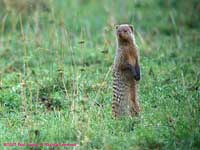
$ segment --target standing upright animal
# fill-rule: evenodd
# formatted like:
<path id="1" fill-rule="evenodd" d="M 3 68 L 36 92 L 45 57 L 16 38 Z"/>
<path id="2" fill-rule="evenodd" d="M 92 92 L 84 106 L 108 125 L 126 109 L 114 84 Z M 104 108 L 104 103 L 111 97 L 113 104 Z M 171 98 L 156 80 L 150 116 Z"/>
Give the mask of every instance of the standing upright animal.
<path id="1" fill-rule="evenodd" d="M 133 31 L 133 26 L 131 25 L 126 24 L 116 25 L 116 27 L 117 47 L 114 61 L 113 70 L 113 91 L 112 110 L 112 114 L 114 118 L 126 115 L 130 115 L 133 116 L 139 113 L 140 111 L 139 103 L 137 97 L 137 86 L 136 81 L 140 81 L 140 72 L 139 59 L 139 55 L 138 48 L 135 41 L 135 37 Z"/>

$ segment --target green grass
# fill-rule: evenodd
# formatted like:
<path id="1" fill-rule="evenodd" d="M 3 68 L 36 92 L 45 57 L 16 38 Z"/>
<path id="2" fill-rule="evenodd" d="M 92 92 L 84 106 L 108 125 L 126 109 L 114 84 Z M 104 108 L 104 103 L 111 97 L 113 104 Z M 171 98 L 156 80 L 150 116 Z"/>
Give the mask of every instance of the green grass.
<path id="1" fill-rule="evenodd" d="M 74 149 L 133 149 L 137 150 L 144 149 L 200 149 L 200 41 L 199 2 L 195 0 L 191 2 L 184 2 L 172 0 L 161 1 L 157 0 L 114 1 L 110 0 L 95 1 L 91 0 L 76 0 L 72 1 L 60 0 L 55 1 L 51 0 L 45 2 L 48 11 L 39 8 L 30 12 L 20 13 L 14 7 L 10 12 L 1 5 L 0 18 L 0 110 L 0 137 L 1 149 L 5 148 L 2 143 L 75 143 L 79 145 Z M 139 84 L 139 98 L 142 111 L 139 117 L 131 118 L 112 119 L 111 114 L 112 88 L 112 75 L 111 68 L 114 57 L 116 45 L 115 41 L 114 24 L 127 23 L 133 24 L 136 31 L 136 41 L 140 49 L 142 78 Z M 6 147 L 10 149 L 29 149 L 32 147 Z M 67 148 L 72 150 L 72 147 L 53 147 L 61 149 Z M 39 149 L 52 149 L 44 146 Z"/>

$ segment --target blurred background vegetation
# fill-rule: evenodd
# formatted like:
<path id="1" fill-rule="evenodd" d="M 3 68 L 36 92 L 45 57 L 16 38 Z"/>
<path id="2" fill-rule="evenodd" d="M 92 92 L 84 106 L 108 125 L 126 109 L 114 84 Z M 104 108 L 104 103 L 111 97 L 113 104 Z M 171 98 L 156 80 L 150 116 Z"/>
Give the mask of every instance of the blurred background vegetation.
<path id="1" fill-rule="evenodd" d="M 200 149 L 200 144 L 200 74 L 200 0 L 185 1 L 181 0 L 99 0 L 0 0 L 0 129 L 0 143 L 16 142 L 27 143 L 77 143 L 79 149 Z M 141 59 L 142 79 L 139 84 L 139 96 L 142 109 L 141 116 L 134 118 L 126 118 L 119 120 L 112 120 L 111 115 L 112 85 L 112 77 L 111 68 L 116 48 L 114 26 L 123 23 L 128 23 L 134 25 L 137 43 L 140 49 Z"/>

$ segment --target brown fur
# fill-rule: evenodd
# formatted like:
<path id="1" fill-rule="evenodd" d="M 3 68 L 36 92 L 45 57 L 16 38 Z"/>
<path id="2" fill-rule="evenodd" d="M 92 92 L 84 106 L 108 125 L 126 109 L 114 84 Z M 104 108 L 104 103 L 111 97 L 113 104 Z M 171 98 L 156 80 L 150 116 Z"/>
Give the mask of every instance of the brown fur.
<path id="1" fill-rule="evenodd" d="M 140 111 L 139 103 L 137 99 L 137 87 L 136 80 L 140 80 L 139 56 L 137 45 L 136 45 L 134 36 L 133 31 L 133 27 L 125 24 L 126 25 L 120 25 L 116 27 L 117 41 L 117 48 L 116 53 L 113 70 L 113 74 L 114 82 L 113 80 L 114 89 L 113 104 L 112 108 L 113 116 L 116 117 L 121 115 L 125 113 L 119 111 L 123 110 L 119 107 L 124 107 L 130 110 L 128 110 L 128 114 L 135 115 L 133 114 L 138 114 Z M 123 106 L 122 102 L 125 105 L 130 105 L 128 106 Z M 118 96 L 116 95 L 123 95 L 122 97 Z"/>

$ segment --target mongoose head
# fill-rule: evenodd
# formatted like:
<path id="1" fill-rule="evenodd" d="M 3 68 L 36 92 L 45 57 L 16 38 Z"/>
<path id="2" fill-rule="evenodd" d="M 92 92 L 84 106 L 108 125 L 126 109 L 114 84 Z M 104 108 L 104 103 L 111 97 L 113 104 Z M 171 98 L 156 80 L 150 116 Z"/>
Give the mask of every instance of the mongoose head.
<path id="1" fill-rule="evenodd" d="M 120 25 L 116 25 L 116 31 L 117 39 L 119 43 L 135 42 L 135 40 L 133 32 L 133 26 L 131 25 L 126 24 L 122 24 Z"/>

